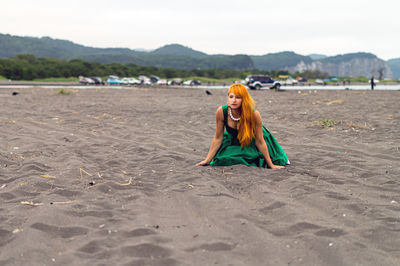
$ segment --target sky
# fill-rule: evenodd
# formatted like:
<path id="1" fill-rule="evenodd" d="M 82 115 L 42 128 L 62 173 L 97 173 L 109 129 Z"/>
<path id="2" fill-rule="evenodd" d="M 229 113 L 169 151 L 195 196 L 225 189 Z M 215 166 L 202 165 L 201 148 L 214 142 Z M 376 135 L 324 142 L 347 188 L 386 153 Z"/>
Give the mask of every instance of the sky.
<path id="1" fill-rule="evenodd" d="M 357 52 L 365 52 L 372 53 L 385 60 L 400 57 L 400 21 L 397 17 L 400 10 L 400 0 L 392 0 L 369 1 L 363 0 L 193 0 L 115 0 L 111 1 L 101 0 L 0 0 L 0 33 L 19 36 L 42 37 L 46 36 L 57 39 L 68 40 L 81 45 L 103 48 L 115 47 L 135 49 L 155 49 L 168 44 L 177 43 L 208 54 L 237 54 L 260 55 L 285 51 L 292 51 L 301 55 L 322 54 L 329 56 Z"/>

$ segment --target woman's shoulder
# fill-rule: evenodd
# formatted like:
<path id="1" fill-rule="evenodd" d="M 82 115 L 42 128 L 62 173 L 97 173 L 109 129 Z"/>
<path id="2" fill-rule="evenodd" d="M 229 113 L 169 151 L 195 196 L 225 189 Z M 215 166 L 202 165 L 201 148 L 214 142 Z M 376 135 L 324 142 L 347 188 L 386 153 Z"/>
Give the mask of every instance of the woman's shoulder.
<path id="1" fill-rule="evenodd" d="M 223 113 L 227 112 L 228 106 L 226 103 L 225 105 L 223 105 L 219 107 L 218 106 L 217 113 L 221 112 L 222 113 Z"/>
<path id="2" fill-rule="evenodd" d="M 220 106 L 217 108 L 217 112 L 223 112 L 224 110 L 224 106 Z"/>
<path id="3" fill-rule="evenodd" d="M 216 116 L 218 117 L 222 117 L 223 118 L 224 117 L 224 113 L 223 108 L 221 105 L 220 108 L 219 106 L 216 112 Z"/>
<path id="4" fill-rule="evenodd" d="M 254 110 L 253 114 L 254 116 L 255 121 L 259 123 L 262 123 L 262 120 L 260 112 L 258 110 Z"/>
<path id="5" fill-rule="evenodd" d="M 220 108 L 219 106 L 216 112 L 216 116 L 217 120 L 224 121 L 226 116 L 227 110 L 228 109 L 224 109 L 224 106 L 220 106 Z"/>

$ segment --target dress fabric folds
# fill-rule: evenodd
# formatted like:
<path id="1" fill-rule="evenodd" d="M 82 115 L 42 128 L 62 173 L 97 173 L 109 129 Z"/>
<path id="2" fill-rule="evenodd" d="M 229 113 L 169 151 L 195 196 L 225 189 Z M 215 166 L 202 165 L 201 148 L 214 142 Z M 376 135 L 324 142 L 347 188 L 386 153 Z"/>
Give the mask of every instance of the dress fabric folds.
<path id="1" fill-rule="evenodd" d="M 267 163 L 263 155 L 256 146 L 255 140 L 253 140 L 251 144 L 242 148 L 237 137 L 238 130 L 230 127 L 227 125 L 228 105 L 223 105 L 222 107 L 224 115 L 224 120 L 225 130 L 221 146 L 210 163 L 213 166 L 229 166 L 239 164 L 264 168 L 268 168 Z M 273 164 L 283 166 L 288 164 L 288 159 L 286 154 L 280 145 L 269 131 L 263 125 L 263 136 L 268 148 L 269 154 Z"/>

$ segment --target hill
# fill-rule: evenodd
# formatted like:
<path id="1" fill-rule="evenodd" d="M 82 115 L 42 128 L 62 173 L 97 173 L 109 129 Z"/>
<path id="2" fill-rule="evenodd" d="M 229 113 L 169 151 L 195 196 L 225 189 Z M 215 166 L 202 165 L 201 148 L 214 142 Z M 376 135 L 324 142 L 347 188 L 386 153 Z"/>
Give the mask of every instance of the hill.
<path id="1" fill-rule="evenodd" d="M 53 39 L 49 37 L 38 38 L 14 36 L 7 34 L 0 34 L 0 58 L 9 58 L 21 54 L 31 54 L 37 57 L 50 57 L 69 60 L 74 59 L 82 59 L 88 61 L 102 63 L 114 63 L 133 64 L 145 66 L 152 66 L 162 68 L 171 68 L 187 70 L 198 69 L 213 69 L 252 70 L 256 69 L 265 71 L 278 70 L 286 70 L 292 73 L 297 71 L 316 70 L 326 73 L 332 76 L 362 76 L 369 77 L 373 72 L 378 76 L 390 78 L 393 76 L 391 66 L 394 70 L 396 77 L 400 76 L 398 69 L 398 60 L 390 61 L 390 65 L 386 62 L 369 53 L 354 53 L 327 57 L 323 55 L 313 54 L 309 56 L 300 55 L 289 51 L 259 55 L 210 55 L 179 44 L 169 44 L 152 51 L 136 50 L 125 48 L 97 48 L 80 45 L 67 40 Z"/>
<path id="2" fill-rule="evenodd" d="M 321 68 L 328 73 L 332 73 L 337 76 L 349 76 L 354 77 L 361 76 L 370 77 L 371 75 L 375 75 L 375 77 L 380 79 L 387 78 L 392 78 L 393 74 L 388 64 L 384 60 L 380 59 L 375 55 L 370 53 L 358 52 L 360 53 L 352 53 L 330 57 L 325 58 L 320 60 L 322 64 Z"/>
<path id="3" fill-rule="evenodd" d="M 326 58 L 328 56 L 321 54 L 309 54 L 308 56 L 314 60 L 318 60 Z"/>
<path id="4" fill-rule="evenodd" d="M 63 59 L 71 59 L 80 58 L 85 55 L 89 54 L 96 55 L 126 55 L 133 56 L 143 53 L 125 48 L 98 48 L 88 47 L 65 40 L 53 39 L 49 37 L 35 38 L 37 37 L 26 37 L 14 36 L 6 34 L 0 34 L 0 58 L 8 58 L 13 57 L 18 54 L 31 54 L 37 57 L 51 57 Z"/>
<path id="5" fill-rule="evenodd" d="M 192 69 L 206 69 L 215 68 L 241 70 L 255 69 L 253 63 L 250 57 L 246 55 L 209 55 L 178 44 L 170 44 L 149 52 L 132 50 L 127 48 L 96 48 L 79 45 L 69 41 L 49 38 L 49 37 L 36 38 L 32 37 L 23 37 L 0 34 L 0 58 L 8 58 L 16 56 L 18 54 L 31 54 L 37 57 L 51 57 L 70 60 L 73 59 L 81 59 L 101 63 L 122 63 L 126 64 L 131 63 L 146 66 L 152 66 L 164 68 L 173 68 L 189 70 Z"/>
<path id="6" fill-rule="evenodd" d="M 393 77 L 396 79 L 400 79 L 400 58 L 395 58 L 397 59 L 391 59 L 387 61 L 393 73 Z"/>
<path id="7" fill-rule="evenodd" d="M 184 56 L 197 57 L 204 57 L 208 55 L 204 53 L 197 51 L 185 46 L 178 44 L 169 44 L 150 52 L 151 54 L 155 54 L 159 55 L 163 54 L 174 55 Z"/>
<path id="8" fill-rule="evenodd" d="M 329 74 L 330 76 L 353 77 L 365 76 L 369 78 L 373 73 L 378 79 L 388 78 L 392 78 L 393 74 L 388 64 L 388 63 L 372 54 L 359 52 L 361 53 L 352 53 L 323 58 L 319 60 L 307 61 L 303 60 L 294 66 L 289 66 L 284 69 L 292 73 L 296 72 L 300 72 L 308 70 L 318 71 Z"/>
<path id="9" fill-rule="evenodd" d="M 297 54 L 293 52 L 285 51 L 287 52 L 272 53 L 260 56 L 250 56 L 254 62 L 256 69 L 269 71 L 271 70 L 284 69 L 295 66 L 301 62 L 310 63 L 313 61 L 310 57 Z"/>

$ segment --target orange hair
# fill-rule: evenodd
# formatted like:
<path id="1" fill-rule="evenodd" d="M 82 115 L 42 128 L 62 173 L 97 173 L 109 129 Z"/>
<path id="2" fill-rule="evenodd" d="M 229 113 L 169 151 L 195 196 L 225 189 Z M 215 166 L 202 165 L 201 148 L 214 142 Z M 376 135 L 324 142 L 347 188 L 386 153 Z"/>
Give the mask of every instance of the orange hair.
<path id="1" fill-rule="evenodd" d="M 233 92 L 236 96 L 240 96 L 242 98 L 241 115 L 239 124 L 238 137 L 242 147 L 250 145 L 253 140 L 255 136 L 255 120 L 254 113 L 256 105 L 250 94 L 245 86 L 239 83 L 231 85 L 228 91 L 228 95 Z"/>

